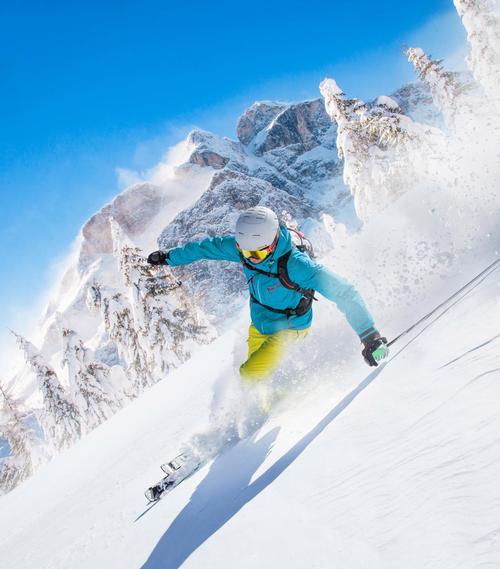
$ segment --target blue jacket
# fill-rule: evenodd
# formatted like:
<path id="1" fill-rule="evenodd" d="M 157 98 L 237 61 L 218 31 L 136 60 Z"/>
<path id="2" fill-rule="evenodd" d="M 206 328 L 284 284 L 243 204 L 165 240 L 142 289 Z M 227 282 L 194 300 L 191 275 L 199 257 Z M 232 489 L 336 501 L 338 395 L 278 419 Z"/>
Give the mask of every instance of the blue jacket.
<path id="1" fill-rule="evenodd" d="M 351 284 L 294 247 L 288 230 L 283 224 L 280 228 L 280 236 L 275 250 L 272 255 L 256 265 L 261 270 L 277 273 L 277 259 L 292 249 L 287 266 L 290 279 L 304 289 L 312 288 L 336 304 L 339 309 L 346 317 L 350 325 L 362 340 L 375 331 L 373 320 L 358 292 Z M 174 266 L 189 264 L 203 259 L 228 261 L 241 263 L 234 236 L 212 237 L 198 242 L 192 242 L 170 250 L 167 265 Z M 242 265 L 242 269 L 245 274 L 250 291 L 259 302 L 278 309 L 295 308 L 301 299 L 300 293 L 283 287 L 278 278 L 266 276 L 246 268 Z M 288 318 L 283 314 L 275 313 L 250 300 L 251 321 L 262 334 L 271 334 L 283 329 L 292 329 L 299 330 L 309 328 L 312 320 L 312 309 L 300 316 L 292 316 Z"/>

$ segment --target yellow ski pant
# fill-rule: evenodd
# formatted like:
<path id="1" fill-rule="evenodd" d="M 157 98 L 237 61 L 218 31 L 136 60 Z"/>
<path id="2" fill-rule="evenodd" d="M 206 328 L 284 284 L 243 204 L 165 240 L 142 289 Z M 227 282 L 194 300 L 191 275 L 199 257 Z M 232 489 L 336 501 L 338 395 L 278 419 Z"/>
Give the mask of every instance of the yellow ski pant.
<path id="1" fill-rule="evenodd" d="M 273 334 L 261 334 L 252 323 L 249 328 L 248 343 L 248 358 L 240 367 L 240 374 L 244 379 L 257 381 L 265 378 L 278 368 L 281 361 L 286 352 L 288 347 L 295 341 L 305 337 L 308 333 L 309 329 L 301 330 L 292 330 L 288 329 L 282 330 Z"/>

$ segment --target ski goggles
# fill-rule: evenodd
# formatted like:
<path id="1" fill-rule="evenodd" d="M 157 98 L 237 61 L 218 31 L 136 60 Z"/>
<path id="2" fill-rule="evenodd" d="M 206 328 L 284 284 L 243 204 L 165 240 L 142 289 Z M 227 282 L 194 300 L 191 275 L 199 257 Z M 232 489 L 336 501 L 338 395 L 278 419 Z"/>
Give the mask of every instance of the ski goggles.
<path id="1" fill-rule="evenodd" d="M 241 249 L 238 245 L 238 248 L 242 254 L 246 259 L 253 260 L 260 262 L 265 259 L 271 254 L 273 253 L 276 247 L 278 240 L 279 234 L 277 234 L 276 237 L 271 245 L 261 248 L 257 250 L 251 250 Z"/>

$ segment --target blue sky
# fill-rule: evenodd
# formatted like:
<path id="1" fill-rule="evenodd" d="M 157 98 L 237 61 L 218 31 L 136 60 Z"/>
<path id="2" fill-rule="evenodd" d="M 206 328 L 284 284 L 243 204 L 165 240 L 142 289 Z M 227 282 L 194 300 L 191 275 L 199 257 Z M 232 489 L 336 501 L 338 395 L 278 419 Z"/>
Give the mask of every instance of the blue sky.
<path id="1" fill-rule="evenodd" d="M 365 98 L 389 92 L 415 76 L 401 54 L 401 45 L 418 43 L 436 57 L 451 55 L 463 44 L 464 36 L 450 0 L 425 0 L 403 4 L 395 0 L 361 1 L 303 1 L 201 2 L 132 1 L 81 2 L 27 0 L 23 2 L 0 4 L 0 54 L 2 120 L 0 130 L 0 236 L 2 275 L 0 282 L 0 340 L 7 325 L 24 331 L 37 300 L 51 281 L 55 262 L 66 254 L 84 221 L 119 191 L 115 168 L 147 169 L 157 162 L 168 146 L 182 139 L 192 125 L 233 137 L 237 118 L 254 99 L 298 100 L 318 96 L 318 82 L 327 74 L 335 77 L 347 93 Z"/>

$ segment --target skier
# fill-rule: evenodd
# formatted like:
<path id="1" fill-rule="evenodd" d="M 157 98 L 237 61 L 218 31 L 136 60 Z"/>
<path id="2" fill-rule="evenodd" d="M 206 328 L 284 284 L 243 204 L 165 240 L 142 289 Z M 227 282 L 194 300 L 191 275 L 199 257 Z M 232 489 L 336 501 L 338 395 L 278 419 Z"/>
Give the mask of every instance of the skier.
<path id="1" fill-rule="evenodd" d="M 203 259 L 231 261 L 241 263 L 249 287 L 251 319 L 248 337 L 248 359 L 240 366 L 240 375 L 247 380 L 261 380 L 277 369 L 288 346 L 295 340 L 306 336 L 312 321 L 312 307 L 315 290 L 335 303 L 359 337 L 364 346 L 362 354 L 368 365 L 376 366 L 388 356 L 387 342 L 376 329 L 372 318 L 359 294 L 351 284 L 325 267 L 317 263 L 293 244 L 290 233 L 286 226 L 280 223 L 276 214 L 266 207 L 258 206 L 242 212 L 236 222 L 235 235 L 207 238 L 198 242 L 192 242 L 166 251 L 154 251 L 148 257 L 148 263 L 155 265 L 166 264 L 173 267 L 192 263 Z"/>
<path id="2" fill-rule="evenodd" d="M 240 367 L 240 375 L 251 382 L 259 382 L 277 369 L 288 345 L 307 334 L 312 322 L 312 307 L 316 290 L 337 305 L 364 344 L 363 355 L 369 366 L 376 366 L 389 354 L 386 339 L 381 337 L 359 294 L 351 284 L 316 262 L 307 254 L 294 245 L 288 227 L 280 224 L 275 213 L 266 207 L 255 207 L 241 213 L 236 224 L 235 235 L 209 238 L 164 251 L 155 251 L 148 256 L 148 262 L 154 265 L 180 266 L 204 259 L 230 261 L 240 263 L 247 279 L 250 295 L 251 322 L 248 338 L 248 358 Z M 214 457 L 228 442 L 241 439 L 240 422 L 245 434 L 245 417 L 239 417 L 236 425 L 226 417 L 221 425 L 217 421 L 205 432 L 194 435 L 181 447 L 181 454 L 162 466 L 166 476 L 145 492 L 148 501 L 155 502 Z M 262 417 L 270 409 L 270 402 L 265 399 L 258 403 Z M 250 429 L 256 428 L 250 407 Z"/>

